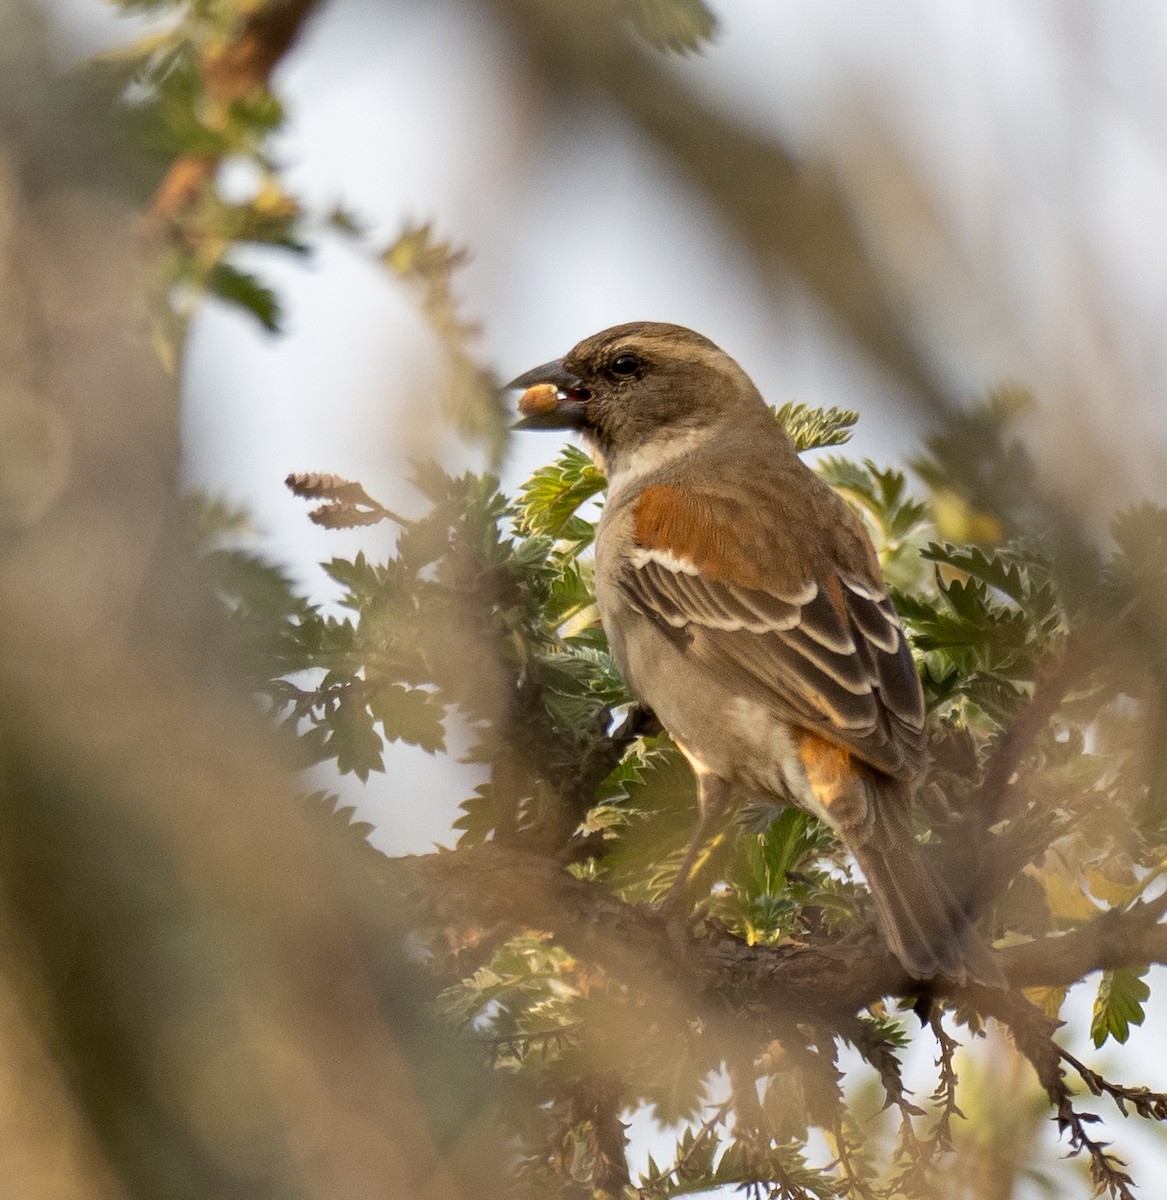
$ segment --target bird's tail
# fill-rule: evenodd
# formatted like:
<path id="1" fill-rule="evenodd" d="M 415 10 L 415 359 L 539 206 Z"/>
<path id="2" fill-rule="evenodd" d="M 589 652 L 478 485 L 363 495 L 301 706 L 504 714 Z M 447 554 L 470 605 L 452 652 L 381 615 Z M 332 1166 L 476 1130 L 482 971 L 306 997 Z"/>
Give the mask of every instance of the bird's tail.
<path id="1" fill-rule="evenodd" d="M 975 982 L 998 987 L 1006 986 L 1005 979 L 990 950 L 959 903 L 926 862 L 908 823 L 906 803 L 897 795 L 875 796 L 875 817 L 868 836 L 850 846 L 867 879 L 889 947 L 907 971 L 915 978 L 926 979 L 941 975 L 963 983 Z"/>

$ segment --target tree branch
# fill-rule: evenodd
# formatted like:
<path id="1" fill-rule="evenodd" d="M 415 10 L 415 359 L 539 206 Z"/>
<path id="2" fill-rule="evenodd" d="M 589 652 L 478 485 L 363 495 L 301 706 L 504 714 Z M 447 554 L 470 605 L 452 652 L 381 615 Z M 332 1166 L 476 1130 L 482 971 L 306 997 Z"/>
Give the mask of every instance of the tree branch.
<path id="1" fill-rule="evenodd" d="M 1145 966 L 1154 963 L 1167 963 L 1167 925 L 1157 923 L 1162 906 L 1157 902 L 1137 905 L 1124 912 L 1115 911 L 1104 913 L 1088 924 L 1072 931 L 1009 947 L 998 952 L 998 961 L 1013 986 L 1068 986 L 1095 970 Z"/>
<path id="2" fill-rule="evenodd" d="M 1053 1039 L 1060 1022 L 1042 1013 L 1017 990 L 956 985 L 940 978 L 926 984 L 910 979 L 871 928 L 827 944 L 750 945 L 709 922 L 700 938 L 652 910 L 627 904 L 600 886 L 575 879 L 546 857 L 490 845 L 450 854 L 394 861 L 413 889 L 413 901 L 458 926 L 490 923 L 496 936 L 508 927 L 547 930 L 574 956 L 593 963 L 649 997 L 654 1022 L 683 1025 L 697 1020 L 724 1046 L 742 1038 L 775 1039 L 794 1051 L 805 1041 L 800 1029 L 818 1030 L 810 1038 L 854 1037 L 854 1013 L 887 995 L 946 997 L 984 1017 L 996 1018 L 1009 1032 L 1019 1052 L 1030 1062 L 1075 1150 L 1089 1153 L 1094 1175 L 1120 1196 L 1126 1183 L 1119 1164 L 1085 1133 L 1086 1115 L 1077 1114 L 1061 1068 L 1066 1055 Z M 1012 986 L 1070 983 L 1093 969 L 1167 962 L 1167 927 L 1156 923 L 1167 905 L 1167 898 L 1101 917 L 1082 930 L 1000 950 L 996 957 Z M 1141 1097 L 1142 1107 L 1151 1110 L 1158 1097 Z M 833 1107 L 827 1104 L 824 1119 L 829 1124 Z"/>
<path id="3" fill-rule="evenodd" d="M 919 995 L 922 985 L 909 978 L 870 927 L 828 944 L 751 945 L 715 926 L 700 937 L 644 907 L 629 905 L 598 885 L 574 879 L 552 859 L 522 851 L 483 845 L 453 854 L 395 860 L 421 903 L 457 925 L 472 922 L 548 930 L 573 954 L 598 964 L 626 982 L 668 995 L 681 1009 L 707 1008 L 772 1037 L 778 1024 L 791 1018 L 835 1023 L 886 995 Z M 1096 969 L 1167 962 L 1167 925 L 1158 925 L 1159 901 L 1104 915 L 1079 930 L 999 950 L 996 959 L 1013 987 L 1069 984 Z M 1018 995 L 982 987 L 961 988 L 941 979 L 928 986 L 930 994 L 953 996 L 1014 1028 L 1022 1018 L 1017 1003 L 1032 1008 Z"/>

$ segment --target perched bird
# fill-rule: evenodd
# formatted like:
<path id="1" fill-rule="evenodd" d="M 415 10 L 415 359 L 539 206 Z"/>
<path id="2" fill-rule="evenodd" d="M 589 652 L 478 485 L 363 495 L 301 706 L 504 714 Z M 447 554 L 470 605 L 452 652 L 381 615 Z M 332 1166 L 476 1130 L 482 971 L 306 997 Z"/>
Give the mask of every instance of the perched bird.
<path id="1" fill-rule="evenodd" d="M 650 707 L 691 763 L 698 782 L 700 821 L 678 881 L 683 887 L 713 818 L 724 808 L 734 787 L 796 804 L 830 824 L 851 851 L 867 878 L 889 946 L 911 976 L 1002 984 L 1002 974 L 964 912 L 924 861 L 908 819 L 915 778 L 924 763 L 924 703 L 917 672 L 865 527 L 850 507 L 800 460 L 774 414 L 740 366 L 708 339 L 679 325 L 637 322 L 611 328 L 582 341 L 564 357 L 519 376 L 509 387 L 524 388 L 519 428 L 577 429 L 590 445 L 607 479 L 607 497 L 595 539 L 597 605 L 613 653 L 632 693 Z"/>

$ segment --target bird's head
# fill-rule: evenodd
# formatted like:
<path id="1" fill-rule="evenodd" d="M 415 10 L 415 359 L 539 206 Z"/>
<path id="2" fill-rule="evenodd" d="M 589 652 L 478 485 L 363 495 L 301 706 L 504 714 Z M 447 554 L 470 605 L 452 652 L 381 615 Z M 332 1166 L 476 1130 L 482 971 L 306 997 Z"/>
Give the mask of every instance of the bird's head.
<path id="1" fill-rule="evenodd" d="M 563 357 L 520 375 L 507 386 L 526 389 L 519 402 L 519 429 L 575 429 L 591 444 L 609 470 L 623 458 L 646 446 L 715 427 L 725 420 L 769 413 L 758 391 L 736 362 L 708 339 L 682 326 L 662 323 L 636 322 L 610 328 L 581 341 Z"/>

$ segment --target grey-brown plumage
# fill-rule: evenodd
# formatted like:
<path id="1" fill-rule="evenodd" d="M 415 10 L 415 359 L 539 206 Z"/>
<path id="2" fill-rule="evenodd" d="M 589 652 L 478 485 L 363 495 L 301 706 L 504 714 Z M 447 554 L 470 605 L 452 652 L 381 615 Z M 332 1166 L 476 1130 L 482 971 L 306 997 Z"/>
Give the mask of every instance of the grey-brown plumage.
<path id="1" fill-rule="evenodd" d="M 697 772 L 702 817 L 678 884 L 683 886 L 710 821 L 735 787 L 797 803 L 829 823 L 852 851 L 868 879 L 889 945 L 911 976 L 1002 983 L 1000 972 L 959 906 L 927 866 L 909 826 L 912 785 L 924 762 L 924 706 L 918 675 L 864 526 L 847 504 L 802 463 L 762 397 L 738 365 L 707 339 L 679 326 L 635 322 L 587 338 L 565 356 L 519 378 L 513 386 L 555 385 L 550 404 L 546 390 L 521 403 L 529 426 L 580 429 L 608 476 L 608 496 L 597 532 L 597 602 L 613 653 L 632 691 L 653 709 Z"/>

